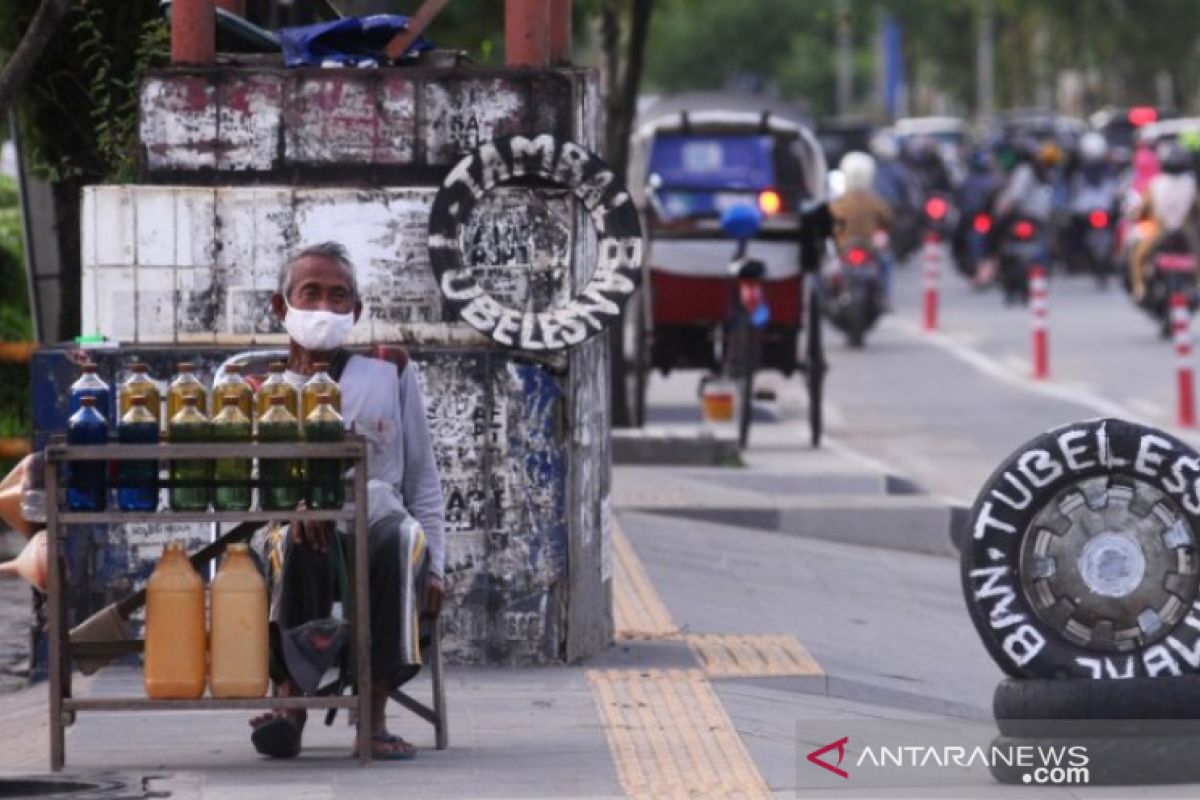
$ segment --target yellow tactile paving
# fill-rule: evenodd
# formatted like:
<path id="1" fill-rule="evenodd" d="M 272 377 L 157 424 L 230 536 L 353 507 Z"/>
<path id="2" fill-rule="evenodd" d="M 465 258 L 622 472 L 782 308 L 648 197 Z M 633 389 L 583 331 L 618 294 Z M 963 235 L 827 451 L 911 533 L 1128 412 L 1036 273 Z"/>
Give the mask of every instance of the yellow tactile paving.
<path id="1" fill-rule="evenodd" d="M 821 668 L 795 637 L 786 635 L 690 635 L 685 638 L 707 675 L 711 677 L 782 677 L 823 675 Z"/>
<path id="2" fill-rule="evenodd" d="M 614 621 L 617 640 L 673 638 L 678 635 L 678 630 L 622 530 L 618 521 L 613 518 L 612 541 L 614 570 L 613 575 Z"/>
<path id="3" fill-rule="evenodd" d="M 769 798 L 771 794 L 704 673 L 699 670 L 608 670 L 588 670 L 588 678 L 599 708 L 624 791 L 629 798 L 741 799 Z"/>

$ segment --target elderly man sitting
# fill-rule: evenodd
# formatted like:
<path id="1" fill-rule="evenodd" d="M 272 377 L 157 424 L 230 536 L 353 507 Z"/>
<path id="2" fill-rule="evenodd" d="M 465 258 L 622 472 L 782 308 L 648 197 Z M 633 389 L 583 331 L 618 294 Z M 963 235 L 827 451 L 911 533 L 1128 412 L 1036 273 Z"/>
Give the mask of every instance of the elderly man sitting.
<path id="1" fill-rule="evenodd" d="M 301 249 L 285 263 L 271 306 L 290 336 L 286 377 L 300 385 L 315 371 L 315 364 L 344 362 L 340 383 L 343 419 L 369 440 L 369 609 L 371 636 L 373 759 L 396 760 L 415 756 L 415 747 L 386 729 L 385 708 L 391 690 L 413 677 L 419 668 L 415 607 L 437 616 L 444 598 L 444 503 L 416 367 L 355 355 L 347 359 L 339 351 L 362 312 L 354 269 L 343 246 L 330 242 Z M 336 533 L 328 523 L 291 523 L 272 617 L 285 629 L 330 616 L 337 591 Z M 303 711 L 274 711 L 251 720 L 252 741 L 259 753 L 284 759 L 298 755 L 306 716 Z M 295 694 L 300 690 L 291 676 L 275 683 L 279 696 Z M 420 525 L 406 524 L 410 512 Z"/>

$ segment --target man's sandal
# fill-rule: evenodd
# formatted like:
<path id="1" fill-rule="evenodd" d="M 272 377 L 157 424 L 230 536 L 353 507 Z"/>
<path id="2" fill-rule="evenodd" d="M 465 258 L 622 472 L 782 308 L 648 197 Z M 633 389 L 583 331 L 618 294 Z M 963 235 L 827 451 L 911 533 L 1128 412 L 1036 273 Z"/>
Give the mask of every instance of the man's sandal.
<path id="1" fill-rule="evenodd" d="M 417 750 L 415 746 L 398 736 L 388 733 L 372 735 L 371 739 L 373 760 L 388 761 L 398 761 L 411 760 L 415 758 Z M 358 758 L 357 742 L 353 752 L 353 757 Z"/>

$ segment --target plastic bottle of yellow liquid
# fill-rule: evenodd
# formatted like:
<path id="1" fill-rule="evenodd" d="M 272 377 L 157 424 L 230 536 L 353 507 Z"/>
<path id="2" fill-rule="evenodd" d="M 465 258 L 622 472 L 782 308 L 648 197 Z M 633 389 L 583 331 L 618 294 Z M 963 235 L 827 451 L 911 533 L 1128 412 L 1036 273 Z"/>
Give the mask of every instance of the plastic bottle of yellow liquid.
<path id="1" fill-rule="evenodd" d="M 206 628 L 205 597 L 203 581 L 191 564 L 181 542 L 170 542 L 147 584 L 145 661 L 145 689 L 150 699 L 194 699 L 202 696 L 205 688 L 206 658 Z"/>
<path id="2" fill-rule="evenodd" d="M 268 601 L 266 584 L 252 560 L 247 544 L 232 544 L 228 549 L 212 585 L 211 594 L 212 608 L 210 686 L 212 696 L 218 698 L 253 698 L 265 696 L 268 686 Z"/>
<path id="3" fill-rule="evenodd" d="M 149 376 L 147 365 L 138 361 L 130 366 L 131 374 L 120 388 L 119 411 L 119 419 L 123 419 L 130 411 L 133 397 L 140 395 L 145 398 L 145 408 L 161 426 L 161 395 L 157 383 Z"/>
<path id="4" fill-rule="evenodd" d="M 167 421 L 172 420 L 183 408 L 185 398 L 190 397 L 194 398 L 198 409 L 206 414 L 208 407 L 207 392 L 203 384 L 196 376 L 194 365 L 189 362 L 182 362 L 177 365 L 178 375 L 168 388 L 167 411 Z"/>
<path id="5" fill-rule="evenodd" d="M 286 365 L 282 362 L 272 362 L 269 366 L 269 375 L 257 392 L 257 419 L 261 419 L 269 410 L 271 398 L 275 396 L 280 396 L 284 398 L 284 405 L 292 416 L 299 418 L 299 398 L 297 390 L 285 377 Z"/>
<path id="6" fill-rule="evenodd" d="M 316 371 L 304 385 L 301 391 L 301 413 L 298 418 L 303 421 L 307 421 L 312 412 L 316 409 L 321 395 L 327 395 L 332 409 L 340 414 L 341 410 L 341 392 L 339 386 L 328 373 L 328 364 L 324 362 L 318 362 L 314 364 Z"/>
<path id="7" fill-rule="evenodd" d="M 233 397 L 242 413 L 248 420 L 253 418 L 255 411 L 255 404 L 254 391 L 242 376 L 240 365 L 230 364 L 225 367 L 221 378 L 214 384 L 212 394 L 212 412 L 213 416 L 219 413 L 224 406 L 225 397 Z"/>

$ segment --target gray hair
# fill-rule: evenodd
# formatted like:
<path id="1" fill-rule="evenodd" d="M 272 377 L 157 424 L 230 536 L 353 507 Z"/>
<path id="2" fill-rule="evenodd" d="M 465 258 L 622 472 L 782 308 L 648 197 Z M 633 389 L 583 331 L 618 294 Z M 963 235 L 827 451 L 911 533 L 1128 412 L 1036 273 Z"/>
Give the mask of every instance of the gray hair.
<path id="1" fill-rule="evenodd" d="M 355 268 L 349 257 L 348 252 L 344 245 L 334 241 L 328 241 L 307 246 L 293 253 L 282 266 L 278 274 L 277 291 L 287 300 L 292 284 L 292 265 L 297 261 L 306 257 L 320 257 L 333 261 L 342 267 L 347 277 L 352 296 L 355 301 L 360 301 Z"/>

